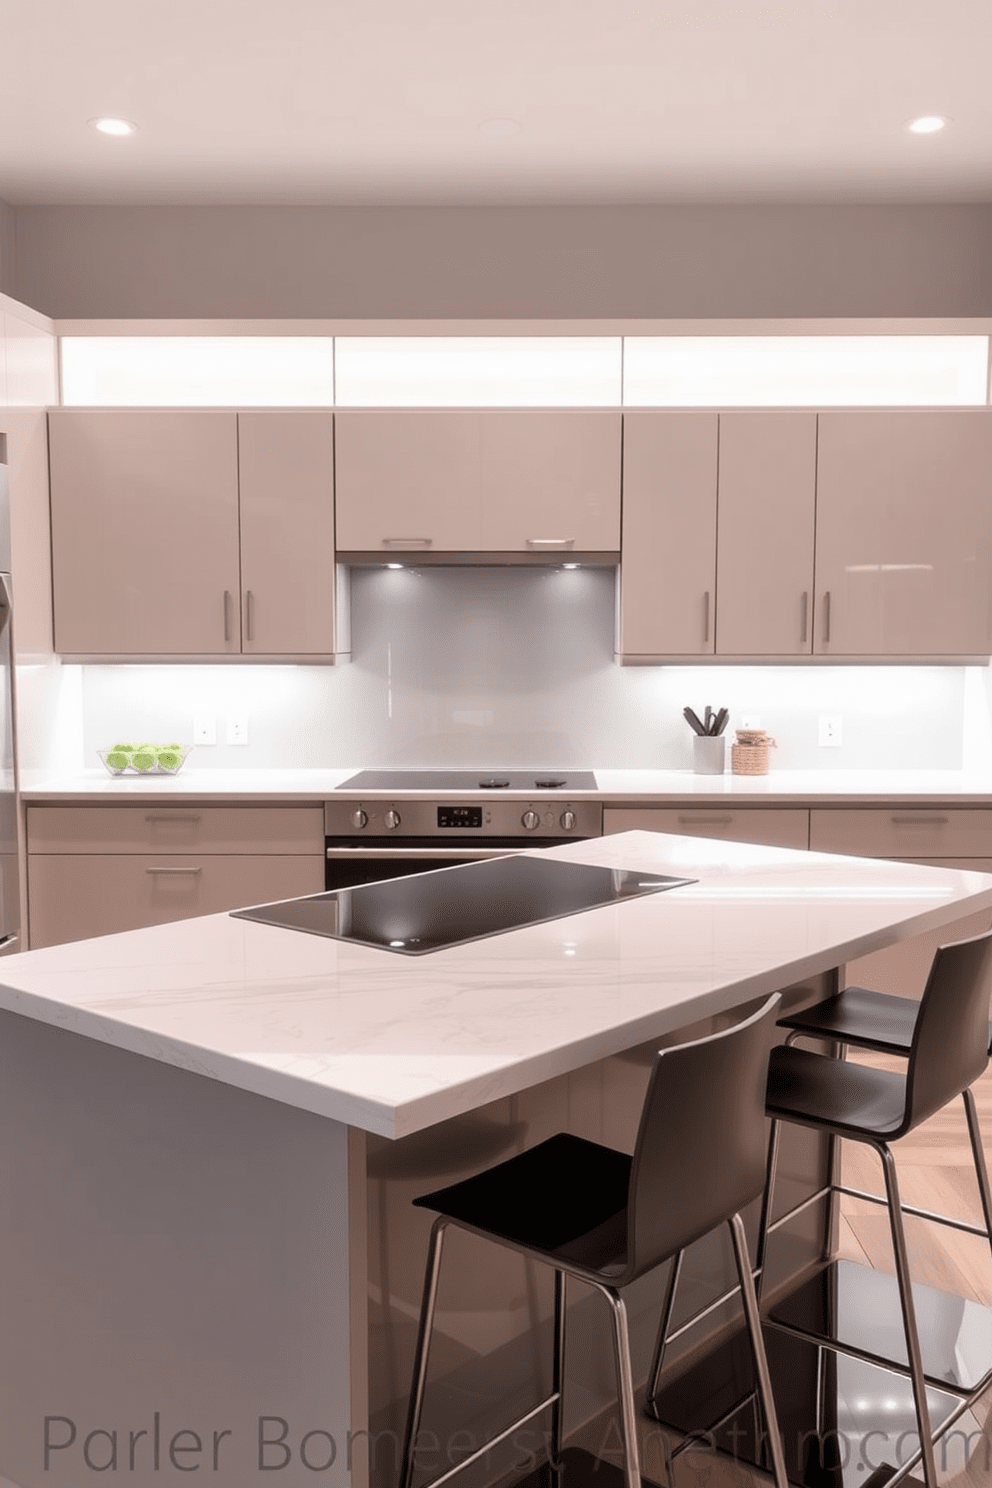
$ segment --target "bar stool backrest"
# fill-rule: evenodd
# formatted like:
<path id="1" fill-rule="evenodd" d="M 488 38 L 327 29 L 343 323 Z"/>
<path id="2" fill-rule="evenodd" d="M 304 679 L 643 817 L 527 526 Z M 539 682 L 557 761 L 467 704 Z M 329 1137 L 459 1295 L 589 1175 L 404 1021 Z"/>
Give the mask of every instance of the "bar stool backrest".
<path id="1" fill-rule="evenodd" d="M 989 1022 L 992 997 L 992 929 L 979 936 L 940 947 L 936 951 L 917 1017 L 907 1072 L 907 1098 L 905 1119 L 900 1127 L 900 1134 L 911 1129 L 961 1094 L 985 1071 L 989 1061 Z"/>
<path id="2" fill-rule="evenodd" d="M 616 1284 L 626 1284 L 731 1217 L 764 1190 L 767 1154 L 765 1106 L 768 1063 L 781 997 L 777 993 L 747 1020 L 727 1030 L 696 1041 L 661 1050 L 655 1057 L 634 1150 L 628 1199 L 628 1248 L 626 1273 Z"/>

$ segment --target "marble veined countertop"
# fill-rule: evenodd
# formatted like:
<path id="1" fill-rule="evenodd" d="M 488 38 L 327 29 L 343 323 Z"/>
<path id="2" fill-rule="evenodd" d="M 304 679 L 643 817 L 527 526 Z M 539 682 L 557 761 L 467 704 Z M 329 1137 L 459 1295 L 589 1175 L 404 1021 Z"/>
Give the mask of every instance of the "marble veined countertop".
<path id="1" fill-rule="evenodd" d="M 551 849 L 555 858 L 694 878 L 694 884 L 415 958 L 254 923 L 221 914 L 13 955 L 0 964 L 0 1007 L 385 1136 L 402 1136 L 738 1005 L 857 956 L 992 905 L 992 875 L 650 833 L 638 831 Z"/>
<path id="2" fill-rule="evenodd" d="M 695 775 L 691 770 L 632 770 L 600 769 L 593 766 L 598 788 L 592 792 L 573 792 L 571 797 L 597 799 L 617 804 L 675 804 L 690 799 L 699 802 L 780 805 L 824 804 L 861 806 L 913 800 L 935 804 L 992 805 L 992 771 L 936 770 L 772 770 L 764 777 Z M 361 767 L 346 769 L 208 769 L 187 765 L 177 776 L 111 777 L 101 768 L 64 773 L 23 772 L 20 792 L 27 802 L 159 802 L 179 798 L 212 801 L 272 800 L 288 802 L 323 801 Z M 390 792 L 364 791 L 362 799 L 392 799 Z M 500 791 L 501 798 L 528 799 L 527 792 Z"/>

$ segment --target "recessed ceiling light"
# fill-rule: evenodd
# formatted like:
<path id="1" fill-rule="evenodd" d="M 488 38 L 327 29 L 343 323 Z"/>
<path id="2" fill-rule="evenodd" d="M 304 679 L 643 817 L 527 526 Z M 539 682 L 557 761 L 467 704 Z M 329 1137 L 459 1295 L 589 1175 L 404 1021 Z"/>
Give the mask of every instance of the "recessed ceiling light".
<path id="1" fill-rule="evenodd" d="M 124 137 L 134 134 L 137 130 L 137 126 L 133 123 L 122 118 L 110 117 L 99 117 L 88 121 L 92 127 L 102 134 L 117 137 Z"/>
<path id="2" fill-rule="evenodd" d="M 932 134 L 941 131 L 950 121 L 946 116 L 926 115 L 912 120 L 907 126 L 910 132 L 917 134 Z"/>
<path id="3" fill-rule="evenodd" d="M 502 117 L 494 117 L 480 122 L 477 127 L 479 132 L 483 137 L 495 141 L 504 141 L 514 139 L 522 133 L 523 126 L 517 119 Z"/>

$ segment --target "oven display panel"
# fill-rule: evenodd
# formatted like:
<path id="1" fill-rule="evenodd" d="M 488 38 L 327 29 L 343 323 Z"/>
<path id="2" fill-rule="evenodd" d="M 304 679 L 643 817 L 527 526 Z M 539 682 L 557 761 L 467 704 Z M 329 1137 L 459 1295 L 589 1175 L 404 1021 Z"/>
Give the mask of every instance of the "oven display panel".
<path id="1" fill-rule="evenodd" d="M 437 825 L 439 829 L 481 828 L 483 824 L 483 808 L 479 806 L 442 806 L 437 808 Z"/>

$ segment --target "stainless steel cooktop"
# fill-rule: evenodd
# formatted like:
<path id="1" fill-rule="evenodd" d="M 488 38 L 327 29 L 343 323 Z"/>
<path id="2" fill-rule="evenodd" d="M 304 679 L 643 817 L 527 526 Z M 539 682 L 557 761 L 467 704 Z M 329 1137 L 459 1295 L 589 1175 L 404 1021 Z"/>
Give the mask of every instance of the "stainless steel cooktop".
<path id="1" fill-rule="evenodd" d="M 561 791 L 567 793 L 597 789 L 595 775 L 590 770 L 515 770 L 482 768 L 478 769 L 398 769 L 380 768 L 361 771 L 339 785 L 336 789 L 353 791 L 431 791 L 449 793 L 479 790 L 492 791 L 508 790 L 528 792 Z"/>
<path id="2" fill-rule="evenodd" d="M 694 880 L 568 862 L 522 854 L 446 868 L 233 912 L 235 917 L 410 955 L 419 955 L 688 884 Z"/>

